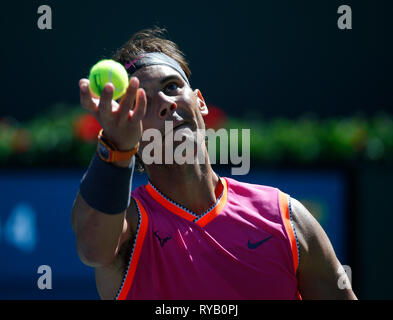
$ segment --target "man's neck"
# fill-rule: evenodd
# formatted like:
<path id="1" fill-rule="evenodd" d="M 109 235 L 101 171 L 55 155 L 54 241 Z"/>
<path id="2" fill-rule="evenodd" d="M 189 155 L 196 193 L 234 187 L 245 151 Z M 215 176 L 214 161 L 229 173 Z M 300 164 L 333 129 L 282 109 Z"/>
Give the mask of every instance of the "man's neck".
<path id="1" fill-rule="evenodd" d="M 161 165 L 148 168 L 147 172 L 151 183 L 165 196 L 188 209 L 197 214 L 201 214 L 211 207 L 216 202 L 217 198 L 215 192 L 216 188 L 219 183 L 219 179 L 212 169 L 210 164 L 201 166 L 201 165 L 196 164 L 194 165 Z"/>

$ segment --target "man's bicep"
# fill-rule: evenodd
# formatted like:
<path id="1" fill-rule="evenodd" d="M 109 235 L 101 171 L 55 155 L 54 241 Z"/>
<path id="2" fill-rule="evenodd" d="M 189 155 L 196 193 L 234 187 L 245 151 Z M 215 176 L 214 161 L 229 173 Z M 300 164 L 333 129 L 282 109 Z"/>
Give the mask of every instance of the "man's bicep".
<path id="1" fill-rule="evenodd" d="M 332 245 L 327 235 L 316 219 L 312 215 L 300 202 L 295 199 L 291 198 L 291 204 L 293 221 L 299 243 L 299 265 L 297 275 L 299 283 L 299 291 L 304 299 L 352 299 L 356 298 L 351 289 L 340 289 L 339 284 L 345 274 L 342 273 L 342 267 L 336 256 Z"/>

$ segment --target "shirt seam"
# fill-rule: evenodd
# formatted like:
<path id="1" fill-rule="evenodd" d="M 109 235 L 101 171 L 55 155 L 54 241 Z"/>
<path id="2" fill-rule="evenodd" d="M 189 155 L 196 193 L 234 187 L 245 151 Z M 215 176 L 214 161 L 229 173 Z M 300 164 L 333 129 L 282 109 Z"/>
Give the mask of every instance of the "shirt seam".
<path id="1" fill-rule="evenodd" d="M 130 256 L 127 268 L 124 274 L 122 282 L 120 287 L 116 295 L 115 300 L 119 300 L 118 299 L 123 288 L 128 275 L 129 270 L 135 249 L 136 244 L 137 240 L 141 225 L 142 216 L 137 202 L 133 199 L 136 205 L 137 210 L 138 214 L 138 219 L 137 230 L 134 238 Z"/>
<path id="2" fill-rule="evenodd" d="M 288 194 L 288 204 L 289 216 L 291 224 L 294 234 L 296 242 L 298 258 L 298 262 L 295 270 L 296 272 L 299 265 L 300 261 L 300 257 L 299 242 L 298 238 L 294 224 L 293 219 L 292 209 L 291 202 L 291 198 Z"/>
<path id="3" fill-rule="evenodd" d="M 165 199 L 169 202 L 181 209 L 185 211 L 195 217 L 195 219 L 193 219 L 193 222 L 197 222 L 199 220 L 214 209 L 219 203 L 224 194 L 225 190 L 225 187 L 223 190 L 220 196 L 217 198 L 215 203 L 209 208 L 200 215 L 198 215 L 194 212 L 176 202 L 170 199 L 164 195 L 153 185 L 151 181 L 149 181 L 149 183 L 156 192 Z"/>

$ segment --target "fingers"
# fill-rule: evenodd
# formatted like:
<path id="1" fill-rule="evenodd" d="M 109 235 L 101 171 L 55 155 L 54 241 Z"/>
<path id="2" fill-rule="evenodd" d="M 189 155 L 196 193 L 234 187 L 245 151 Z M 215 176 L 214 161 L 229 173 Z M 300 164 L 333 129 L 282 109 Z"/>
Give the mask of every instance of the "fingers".
<path id="1" fill-rule="evenodd" d="M 119 110 L 119 117 L 124 118 L 126 117 L 130 110 L 134 108 L 134 104 L 136 99 L 136 95 L 138 90 L 139 84 L 139 79 L 135 77 L 131 77 L 130 81 L 125 94 L 123 96 L 120 102 Z"/>
<path id="2" fill-rule="evenodd" d="M 130 80 L 129 85 L 119 104 L 115 103 L 116 106 L 113 105 L 113 100 L 114 87 L 112 83 L 106 83 L 99 99 L 94 97 L 89 87 L 89 79 L 82 79 L 79 81 L 80 91 L 80 101 L 82 106 L 89 111 L 96 114 L 98 118 L 105 122 L 110 122 L 114 119 L 114 115 L 119 121 L 124 121 L 128 120 L 135 121 L 141 120 L 145 115 L 146 111 L 147 99 L 144 89 L 139 88 L 139 79 L 133 76 Z"/>
<path id="3" fill-rule="evenodd" d="M 106 83 L 101 93 L 101 94 L 98 106 L 98 110 L 102 119 L 112 119 L 112 100 L 114 91 L 114 87 L 112 83 Z"/>
<path id="4" fill-rule="evenodd" d="M 147 99 L 146 94 L 144 90 L 145 89 L 140 88 L 137 92 L 136 102 L 135 104 L 135 108 L 130 112 L 133 119 L 138 120 L 142 120 L 146 113 L 147 101 Z"/>
<path id="5" fill-rule="evenodd" d="M 80 102 L 82 106 L 82 107 L 91 112 L 97 112 L 97 103 L 93 100 L 97 100 L 92 98 L 89 87 L 89 80 L 87 79 L 82 79 L 79 81 L 80 93 Z"/>

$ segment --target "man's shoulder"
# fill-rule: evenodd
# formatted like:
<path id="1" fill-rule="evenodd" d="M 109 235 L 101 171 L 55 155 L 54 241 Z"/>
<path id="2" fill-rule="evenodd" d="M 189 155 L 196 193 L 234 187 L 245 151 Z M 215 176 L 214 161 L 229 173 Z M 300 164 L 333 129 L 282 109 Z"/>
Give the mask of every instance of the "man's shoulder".
<path id="1" fill-rule="evenodd" d="M 276 205 L 278 202 L 280 190 L 277 187 L 260 184 L 237 180 L 232 178 L 225 177 L 226 182 L 227 180 L 228 197 L 238 199 L 238 201 L 247 202 L 254 204 L 258 203 L 258 205 Z"/>
<path id="2" fill-rule="evenodd" d="M 277 187 L 260 184 L 254 182 L 246 181 L 242 181 L 232 178 L 226 177 L 222 177 L 227 181 L 228 185 L 228 188 L 233 188 L 239 191 L 244 190 L 253 190 L 260 191 L 273 192 L 277 192 L 279 189 Z"/>

